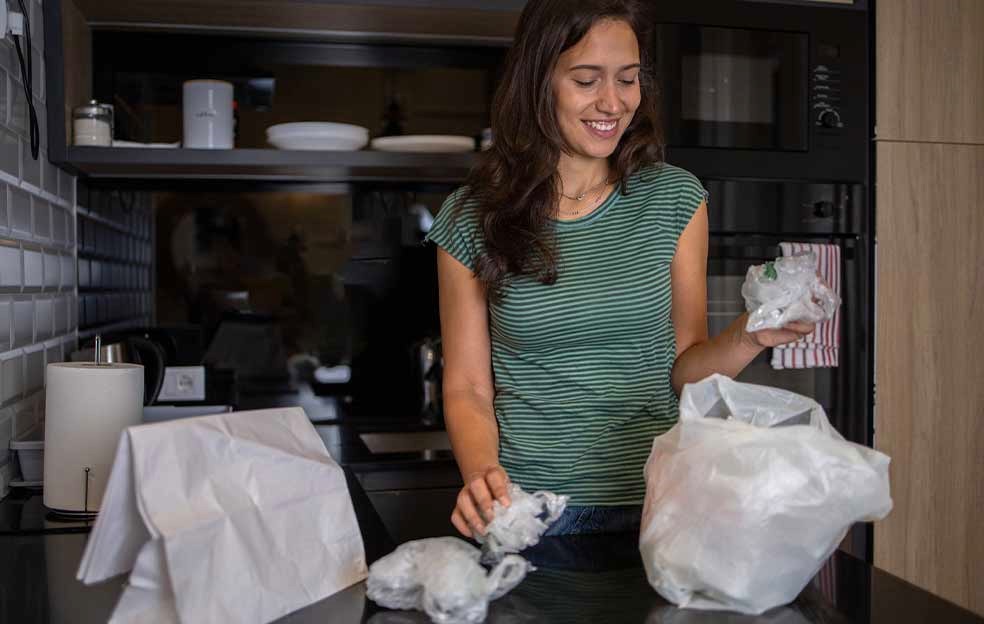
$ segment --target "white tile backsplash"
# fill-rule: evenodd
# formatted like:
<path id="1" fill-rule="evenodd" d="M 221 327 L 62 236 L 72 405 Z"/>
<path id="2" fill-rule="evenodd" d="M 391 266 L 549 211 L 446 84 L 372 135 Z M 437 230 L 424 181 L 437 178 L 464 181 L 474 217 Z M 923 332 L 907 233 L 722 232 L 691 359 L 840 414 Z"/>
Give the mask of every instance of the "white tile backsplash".
<path id="1" fill-rule="evenodd" d="M 60 286 L 61 258 L 57 253 L 53 253 L 45 252 L 43 264 L 44 272 L 44 288 L 56 289 Z"/>
<path id="2" fill-rule="evenodd" d="M 32 344 L 34 341 L 34 317 L 35 313 L 33 299 L 13 300 L 13 347 L 18 348 Z"/>
<path id="3" fill-rule="evenodd" d="M 0 326 L 0 405 L 6 406 L 0 412 L 0 497 L 4 496 L 12 465 L 6 452 L 10 435 L 16 436 L 35 425 L 42 416 L 44 372 L 46 363 L 59 361 L 77 345 L 76 325 L 78 300 L 75 292 L 76 182 L 73 176 L 53 166 L 43 148 L 37 161 L 30 157 L 26 100 L 18 79 L 20 72 L 10 41 L 0 39 L 0 240 Z M 46 146 L 46 115 L 44 84 L 43 40 L 38 36 L 33 52 L 35 99 L 40 124 L 42 148 Z M 43 30 L 39 1 L 31 0 L 32 10 L 37 17 L 32 25 L 39 36 Z"/>
<path id="4" fill-rule="evenodd" d="M 43 273 L 44 262 L 43 259 L 43 253 L 39 251 L 31 249 L 24 249 L 24 273 L 23 286 L 27 288 L 40 288 L 44 286 Z"/>
<path id="5" fill-rule="evenodd" d="M 20 139 L 14 131 L 0 123 L 0 170 L 19 181 L 20 177 Z"/>
<path id="6" fill-rule="evenodd" d="M 22 284 L 22 251 L 19 247 L 10 245 L 0 245 L 0 288 L 21 288 Z"/>
<path id="7" fill-rule="evenodd" d="M 0 410 L 0 466 L 9 461 L 9 447 L 13 434 L 13 416 L 10 409 Z"/>
<path id="8" fill-rule="evenodd" d="M 53 313 L 54 329 L 55 335 L 60 335 L 66 333 L 69 327 L 69 316 L 68 309 L 71 302 L 71 298 L 63 296 L 53 299 Z"/>
<path id="9" fill-rule="evenodd" d="M 75 257 L 69 254 L 65 253 L 60 256 L 61 272 L 61 289 L 71 289 L 75 287 L 76 276 L 75 265 Z"/>
<path id="10" fill-rule="evenodd" d="M 51 239 L 52 235 L 52 226 L 51 207 L 48 201 L 36 198 L 32 198 L 32 202 L 34 221 L 34 233 L 36 238 L 43 240 Z"/>
<path id="11" fill-rule="evenodd" d="M 35 333 L 35 342 L 46 340 L 53 336 L 54 318 L 53 300 L 48 297 L 35 299 L 35 312 L 36 316 Z"/>
<path id="12" fill-rule="evenodd" d="M 9 350 L 11 345 L 12 317 L 12 301 L 5 299 L 0 299 L 0 353 Z"/>
<path id="13" fill-rule="evenodd" d="M 10 217 L 10 228 L 13 236 L 29 240 L 33 237 L 32 216 L 30 197 L 25 191 L 19 189 L 11 188 L 9 209 Z"/>
<path id="14" fill-rule="evenodd" d="M 25 379 L 24 388 L 26 394 L 30 394 L 42 388 L 44 383 L 44 372 L 45 350 L 43 344 L 25 349 Z"/>
<path id="15" fill-rule="evenodd" d="M 21 351 L 12 351 L 0 355 L 0 375 L 3 381 L 2 386 L 2 394 L 0 394 L 0 403 L 6 403 L 20 396 L 22 392 L 23 380 L 23 357 Z"/>

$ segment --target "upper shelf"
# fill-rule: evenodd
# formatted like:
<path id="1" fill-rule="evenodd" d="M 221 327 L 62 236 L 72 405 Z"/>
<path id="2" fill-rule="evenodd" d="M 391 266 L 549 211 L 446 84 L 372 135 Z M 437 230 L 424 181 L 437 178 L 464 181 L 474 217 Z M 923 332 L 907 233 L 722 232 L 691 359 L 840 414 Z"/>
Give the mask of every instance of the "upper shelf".
<path id="1" fill-rule="evenodd" d="M 222 150 L 84 147 L 68 146 L 67 151 L 67 164 L 93 180 L 198 181 L 303 182 L 324 183 L 371 182 L 460 183 L 476 160 L 476 153 L 401 153 L 364 150 L 347 152 L 262 149 L 240 149 Z"/>

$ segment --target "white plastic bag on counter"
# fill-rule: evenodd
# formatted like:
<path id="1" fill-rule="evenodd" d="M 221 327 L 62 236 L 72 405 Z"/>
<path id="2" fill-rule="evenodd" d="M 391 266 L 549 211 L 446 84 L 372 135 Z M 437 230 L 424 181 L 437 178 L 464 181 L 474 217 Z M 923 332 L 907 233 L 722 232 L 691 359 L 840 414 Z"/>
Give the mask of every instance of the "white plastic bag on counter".
<path id="1" fill-rule="evenodd" d="M 480 550 L 462 540 L 451 536 L 408 541 L 370 566 L 367 587 L 367 596 L 381 606 L 392 609 L 415 609 L 424 611 L 437 624 L 472 624 L 484 621 L 490 601 L 502 596 L 518 585 L 533 567 L 519 555 L 506 555 L 489 573 L 479 564 Z"/>
<path id="2" fill-rule="evenodd" d="M 679 422 L 667 433 L 656 438 L 645 468 L 646 492 L 639 546 L 650 584 L 666 599 L 682 607 L 738 611 L 754 615 L 792 601 L 821 568 L 854 522 L 882 519 L 891 509 L 887 455 L 844 440 L 830 425 L 821 406 L 809 398 L 775 388 L 739 383 L 718 374 L 685 386 L 681 397 Z"/>
<path id="3" fill-rule="evenodd" d="M 816 255 L 811 253 L 777 258 L 774 262 L 749 267 L 741 290 L 749 315 L 745 329 L 750 332 L 766 329 L 780 328 L 791 322 L 798 321 L 817 323 L 831 319 L 841 302 L 837 294 L 822 281 L 816 269 Z"/>
<path id="4" fill-rule="evenodd" d="M 506 553 L 517 553 L 538 543 L 541 535 L 561 516 L 570 497 L 540 490 L 530 495 L 514 483 L 509 490 L 510 506 L 504 506 L 496 500 L 493 504 L 493 519 L 488 523 L 486 535 L 474 534 L 474 539 L 482 544 L 482 563 L 493 563 L 499 561 Z"/>

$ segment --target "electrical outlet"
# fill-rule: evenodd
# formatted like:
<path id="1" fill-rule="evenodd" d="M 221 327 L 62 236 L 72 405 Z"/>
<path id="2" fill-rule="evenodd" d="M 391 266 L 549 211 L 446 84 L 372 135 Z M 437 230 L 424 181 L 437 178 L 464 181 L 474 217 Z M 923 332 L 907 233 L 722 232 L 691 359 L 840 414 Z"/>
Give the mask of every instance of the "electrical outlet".
<path id="1" fill-rule="evenodd" d="M 182 366 L 180 367 L 166 367 L 163 384 L 156 402 L 205 401 L 205 369 L 201 366 Z"/>

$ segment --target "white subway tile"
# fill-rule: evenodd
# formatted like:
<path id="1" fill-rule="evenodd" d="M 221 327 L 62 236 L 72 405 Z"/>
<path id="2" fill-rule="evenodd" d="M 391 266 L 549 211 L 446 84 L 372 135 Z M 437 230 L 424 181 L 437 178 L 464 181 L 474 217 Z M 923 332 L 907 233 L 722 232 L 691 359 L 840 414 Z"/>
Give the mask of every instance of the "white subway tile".
<path id="1" fill-rule="evenodd" d="M 30 196 L 25 192 L 19 189 L 14 188 L 10 188 L 10 202 L 9 206 L 10 220 L 10 227 L 14 236 L 30 239 L 32 235 L 32 218 Z"/>
<path id="2" fill-rule="evenodd" d="M 6 185 L 0 183 L 0 236 L 7 236 L 9 232 L 8 205 L 8 195 Z"/>
<path id="3" fill-rule="evenodd" d="M 42 388 L 44 384 L 44 365 L 45 351 L 43 345 L 39 345 L 25 349 L 25 381 L 24 386 L 26 394 L 30 394 Z"/>
<path id="4" fill-rule="evenodd" d="M 49 297 L 35 299 L 35 312 L 36 316 L 35 335 L 34 343 L 51 338 L 53 334 L 54 318 L 53 301 Z"/>
<path id="5" fill-rule="evenodd" d="M 67 243 L 67 211 L 56 205 L 52 204 L 51 209 L 51 239 L 55 244 L 63 245 Z"/>
<path id="6" fill-rule="evenodd" d="M 9 125 L 17 132 L 20 137 L 24 138 L 28 129 L 28 119 L 27 104 L 23 84 L 18 80 L 14 79 L 15 74 L 10 74 L 11 79 L 9 83 L 10 92 L 11 108 L 9 119 Z M 18 70 L 16 77 L 20 75 Z"/>
<path id="7" fill-rule="evenodd" d="M 0 170 L 18 180 L 20 179 L 20 142 L 19 138 L 15 132 L 5 126 L 0 125 Z"/>
<path id="8" fill-rule="evenodd" d="M 14 299 L 13 304 L 13 347 L 17 348 L 29 345 L 34 342 L 34 320 L 35 312 L 33 299 Z"/>
<path id="9" fill-rule="evenodd" d="M 6 464 L 11 459 L 9 449 L 10 443 L 13 436 L 14 421 L 13 416 L 13 412 L 9 409 L 4 409 L 0 411 L 0 465 Z"/>
<path id="10" fill-rule="evenodd" d="M 0 352 L 4 352 L 10 349 L 11 343 L 12 313 L 12 301 L 8 299 L 4 298 L 0 300 Z"/>
<path id="11" fill-rule="evenodd" d="M 24 400 L 19 402 L 13 407 L 14 415 L 14 427 L 13 436 L 19 437 L 25 434 L 38 423 L 39 420 L 36 408 L 36 403 L 32 400 Z"/>
<path id="12" fill-rule="evenodd" d="M 42 239 L 50 239 L 52 227 L 51 206 L 49 202 L 37 197 L 32 197 L 32 207 L 34 215 L 34 233 L 37 238 Z"/>
<path id="13" fill-rule="evenodd" d="M 0 123 L 7 123 L 9 106 L 8 89 L 9 89 L 8 76 L 6 69 L 0 69 Z M 2 51 L 0 51 L 0 56 L 2 56 Z"/>
<path id="14" fill-rule="evenodd" d="M 69 319 L 69 331 L 73 331 L 78 327 L 79 305 L 79 298 L 73 295 L 69 299 L 68 305 Z"/>
<path id="15" fill-rule="evenodd" d="M 24 253 L 24 287 L 31 288 L 39 288 L 43 287 L 43 268 L 44 264 L 42 252 L 25 248 Z"/>
<path id="16" fill-rule="evenodd" d="M 11 92 L 11 110 L 9 120 L 9 124 L 22 138 L 25 137 L 28 129 L 28 122 L 27 101 L 22 83 L 18 80 L 14 80 L 14 75 L 10 74 L 12 79 L 9 85 Z M 19 71 L 16 75 L 19 77 Z"/>
<path id="17" fill-rule="evenodd" d="M 30 145 L 29 133 L 25 130 L 22 136 L 21 144 L 22 148 L 22 178 L 23 182 L 39 190 L 41 189 L 41 177 L 40 150 L 37 161 L 32 155 Z"/>
<path id="18" fill-rule="evenodd" d="M 19 397 L 22 393 L 23 379 L 23 360 L 21 351 L 12 351 L 0 355 L 0 374 L 3 380 L 2 395 L 0 395 L 0 403 L 5 403 Z"/>
<path id="19" fill-rule="evenodd" d="M 75 286 L 76 277 L 75 264 L 75 257 L 69 254 L 63 254 L 60 256 L 61 268 L 61 289 L 73 289 Z"/>
<path id="20" fill-rule="evenodd" d="M 63 346 L 61 340 L 53 340 L 45 343 L 45 359 L 46 365 L 49 364 L 56 363 L 64 361 L 63 350 Z"/>
<path id="21" fill-rule="evenodd" d="M 19 247 L 11 245 L 0 245 L 0 287 L 9 288 L 13 287 L 20 288 L 22 285 L 22 252 Z"/>
<path id="22" fill-rule="evenodd" d="M 54 331 L 56 335 L 61 335 L 69 331 L 69 305 L 72 303 L 70 297 L 58 297 L 53 300 Z"/>
<path id="23" fill-rule="evenodd" d="M 43 265 L 44 267 L 44 284 L 45 288 L 52 288 L 56 289 L 60 286 L 61 261 L 59 255 L 56 253 L 45 252 Z"/>

